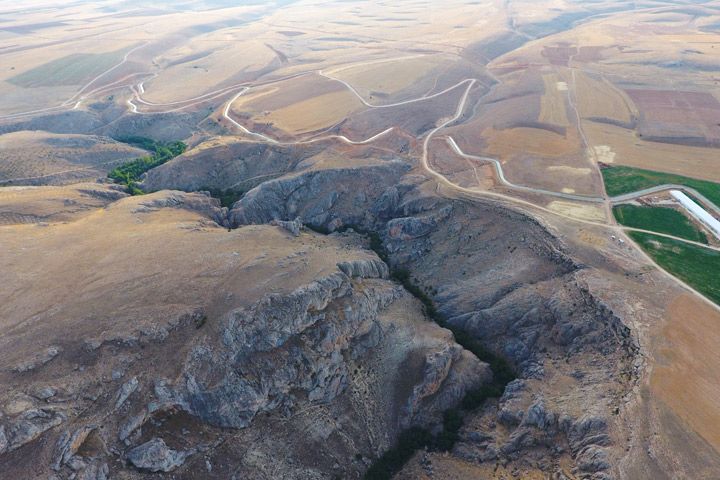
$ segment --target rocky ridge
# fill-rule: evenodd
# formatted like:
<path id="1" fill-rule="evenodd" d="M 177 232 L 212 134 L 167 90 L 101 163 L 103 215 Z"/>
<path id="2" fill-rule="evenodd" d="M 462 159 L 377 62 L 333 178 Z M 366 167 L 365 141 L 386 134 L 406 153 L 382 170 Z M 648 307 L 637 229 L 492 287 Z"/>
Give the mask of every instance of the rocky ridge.
<path id="1" fill-rule="evenodd" d="M 292 178 L 292 185 L 316 185 L 303 202 L 283 193 L 287 184 L 272 181 L 237 203 L 229 213 L 233 224 L 261 223 L 308 211 L 308 224 L 331 231 L 348 225 L 379 232 L 393 268 L 408 269 L 416 282 L 431 294 L 447 322 L 472 334 L 492 350 L 510 360 L 518 370 L 520 378 L 511 384 L 496 405 L 479 412 L 463 433 L 463 441 L 455 447 L 455 455 L 472 462 L 495 462 L 537 468 L 543 471 L 562 473 L 561 463 L 571 461 L 573 473 L 583 478 L 610 479 L 614 450 L 613 418 L 623 397 L 638 376 L 637 345 L 626 325 L 599 299 L 595 297 L 583 280 L 583 268 L 564 253 L 564 247 L 537 222 L 529 217 L 489 203 L 443 199 L 422 193 L 420 177 L 406 176 L 355 209 L 333 210 L 333 202 L 317 202 L 316 198 L 342 198 L 342 187 L 334 190 L 316 179 Z M 567 385 L 556 386 L 561 377 Z"/>
<path id="2" fill-rule="evenodd" d="M 0 468 L 6 472 L 35 472 L 40 476 L 63 478 L 140 478 L 147 472 L 170 473 L 178 478 L 216 477 L 255 476 L 269 468 L 300 478 L 323 478 L 330 472 L 356 478 L 367 466 L 366 462 L 391 446 L 398 432 L 410 425 L 437 426 L 444 410 L 459 403 L 465 392 L 491 380 L 490 368 L 454 342 L 451 334 L 425 319 L 419 303 L 388 277 L 388 266 L 376 256 L 358 247 L 359 236 L 351 234 L 330 238 L 302 231 L 298 236 L 279 227 L 245 227 L 228 234 L 224 228 L 199 223 L 213 235 L 258 235 L 266 240 L 269 253 L 282 247 L 294 253 L 278 259 L 298 272 L 281 291 L 243 299 L 230 293 L 219 295 L 230 303 L 219 310 L 217 302 L 186 306 L 164 325 L 155 321 L 110 338 L 81 338 L 39 355 L 25 367 L 2 373 L 16 387 L 2 396 L 0 424 Z M 200 222 L 223 212 L 205 195 L 165 192 L 146 197 L 125 198 L 106 213 L 122 225 L 125 215 L 134 221 L 178 215 L 183 229 L 192 218 Z M 277 269 L 257 270 L 275 261 L 263 253 L 232 276 L 252 274 L 255 282 L 268 282 Z M 290 438 L 285 459 L 256 460 L 275 456 L 281 430 Z M 319 245 L 329 241 L 340 254 L 334 265 L 326 263 L 332 258 Z M 268 430 L 277 434 L 255 442 L 249 451 L 247 441 Z M 308 265 L 323 265 L 324 274 L 312 273 Z M 308 444 L 313 446 L 317 458 L 307 458 Z M 246 457 L 253 450 L 256 461 Z M 228 456 L 227 449 L 240 450 Z"/>

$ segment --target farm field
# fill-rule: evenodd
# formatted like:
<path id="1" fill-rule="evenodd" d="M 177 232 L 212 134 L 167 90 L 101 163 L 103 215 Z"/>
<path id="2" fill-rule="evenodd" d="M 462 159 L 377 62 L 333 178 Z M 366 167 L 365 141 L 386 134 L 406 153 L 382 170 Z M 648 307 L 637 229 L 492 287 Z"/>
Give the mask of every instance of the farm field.
<path id="1" fill-rule="evenodd" d="M 680 212 L 674 209 L 666 207 L 659 207 L 628 205 L 618 205 L 613 208 L 613 213 L 618 222 L 625 226 L 667 234 L 697 242 L 703 243 L 707 243 L 707 238 L 705 234 L 695 226 L 689 218 Z"/>
<path id="2" fill-rule="evenodd" d="M 720 268 L 720 252 L 707 249 L 675 240 L 640 232 L 627 232 L 631 237 L 662 267 L 705 295 L 716 303 L 720 304 L 720 277 L 717 273 Z"/>
<path id="3" fill-rule="evenodd" d="M 594 149 L 604 152 L 597 160 L 607 163 L 650 170 L 662 171 L 674 174 L 700 178 L 711 181 L 720 182 L 720 168 L 718 168 L 718 149 L 653 141 L 647 141 L 637 135 L 635 131 L 609 124 L 582 120 L 583 129 Z"/>
<path id="4" fill-rule="evenodd" d="M 581 117 L 585 119 L 592 119 L 596 121 L 624 125 L 629 125 L 633 117 L 633 113 L 630 108 L 631 103 L 625 94 L 604 77 L 597 78 L 580 71 L 575 73 L 575 92 L 578 98 L 578 110 Z"/>
<path id="5" fill-rule="evenodd" d="M 77 85 L 89 80 L 107 70 L 120 61 L 128 49 L 123 49 L 100 54 L 72 54 L 44 64 L 7 79 L 9 83 L 23 88 L 48 87 L 71 85 Z"/>
<path id="6" fill-rule="evenodd" d="M 613 166 L 601 170 L 608 195 L 616 196 L 637 191 L 664 184 L 673 184 L 684 185 L 696 190 L 717 206 L 720 206 L 720 184 L 672 174 L 629 167 L 619 166 Z"/>
<path id="7" fill-rule="evenodd" d="M 390 60 L 383 60 L 371 61 L 364 64 L 327 69 L 323 72 L 330 76 L 350 83 L 367 102 L 374 104 L 381 105 L 390 101 L 402 100 L 402 92 L 409 89 L 418 96 L 428 93 L 432 93 L 449 85 L 438 84 L 439 77 L 443 74 L 444 69 L 452 65 L 452 59 L 442 55 L 410 55 L 405 58 Z"/>

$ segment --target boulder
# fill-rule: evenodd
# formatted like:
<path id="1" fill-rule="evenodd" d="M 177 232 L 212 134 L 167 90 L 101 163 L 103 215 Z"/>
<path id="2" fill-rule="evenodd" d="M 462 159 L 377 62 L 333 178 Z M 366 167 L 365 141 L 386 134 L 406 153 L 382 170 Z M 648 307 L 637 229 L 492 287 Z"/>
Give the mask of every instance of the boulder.
<path id="1" fill-rule="evenodd" d="M 183 464 L 186 458 L 195 452 L 189 451 L 177 451 L 169 448 L 162 439 L 154 438 L 153 439 L 132 449 L 127 453 L 126 457 L 131 464 L 140 469 L 152 472 L 170 472 Z"/>

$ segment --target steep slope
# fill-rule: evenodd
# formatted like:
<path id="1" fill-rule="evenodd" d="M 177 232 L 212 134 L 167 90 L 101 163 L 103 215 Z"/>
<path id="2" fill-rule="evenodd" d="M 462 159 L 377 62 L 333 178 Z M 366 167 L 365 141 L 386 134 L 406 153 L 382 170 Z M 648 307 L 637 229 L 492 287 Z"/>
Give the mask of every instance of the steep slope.
<path id="1" fill-rule="evenodd" d="M 2 328 L 0 381 L 5 387 L 0 395 L 0 472 L 17 477 L 144 478 L 145 472 L 173 472 L 174 478 L 214 478 L 278 476 L 301 478 L 355 477 L 366 468 L 366 462 L 389 447 L 400 430 L 412 425 L 435 425 L 443 410 L 458 403 L 465 391 L 491 379 L 490 368 L 454 342 L 451 334 L 425 319 L 419 302 L 388 278 L 387 266 L 363 246 L 356 235 L 330 237 L 286 230 L 283 226 L 250 226 L 229 231 L 211 220 L 222 212 L 208 196 L 164 191 L 150 196 L 125 198 L 68 223 L 52 223 L 39 233 L 35 225 L 0 226 L 3 248 L 0 264 L 8 279 L 0 288 Z"/>
<path id="2" fill-rule="evenodd" d="M 622 455 L 622 441 L 615 427 L 617 409 L 637 378 L 635 358 L 637 347 L 628 327 L 592 292 L 582 278 L 582 267 L 564 252 L 564 246 L 533 218 L 490 203 L 444 199 L 426 192 L 422 178 L 409 176 L 363 202 L 345 201 L 343 208 L 335 208 L 333 202 L 317 202 L 321 198 L 352 198 L 339 171 L 305 174 L 269 182 L 248 193 L 230 212 L 231 224 L 264 223 L 300 214 L 317 228 L 333 230 L 347 224 L 378 232 L 393 268 L 408 269 L 414 282 L 431 295 L 446 320 L 477 338 L 487 347 L 510 360 L 518 370 L 519 379 L 511 383 L 498 403 L 476 413 L 462 434 L 462 441 L 453 452 L 465 461 L 520 466 L 549 474 L 575 473 L 600 478 L 609 473 L 614 459 Z M 377 188 L 387 175 L 362 175 Z M 308 190 L 302 195 L 285 196 L 284 191 L 298 192 L 298 185 Z"/>
<path id="3" fill-rule="evenodd" d="M 108 138 L 95 135 L 62 135 L 39 131 L 23 131 L 0 135 L 0 186 L 13 185 L 58 185 L 90 181 L 103 177 L 118 164 L 148 154 L 144 151 Z"/>

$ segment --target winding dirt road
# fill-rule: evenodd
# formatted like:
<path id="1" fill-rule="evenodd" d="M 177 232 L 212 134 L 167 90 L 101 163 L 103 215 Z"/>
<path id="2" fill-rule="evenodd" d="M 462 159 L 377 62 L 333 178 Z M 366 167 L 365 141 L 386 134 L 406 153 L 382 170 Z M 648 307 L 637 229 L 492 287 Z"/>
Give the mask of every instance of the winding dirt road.
<path id="1" fill-rule="evenodd" d="M 501 182 L 510 189 L 576 201 L 603 204 L 607 215 L 607 222 L 601 223 L 570 216 L 513 196 L 491 191 L 467 188 L 456 184 L 439 172 L 433 169 L 428 160 L 430 142 L 437 133 L 461 118 L 470 92 L 479 79 L 467 78 L 439 92 L 395 103 L 379 105 L 369 103 L 352 85 L 321 70 L 304 71 L 289 76 L 255 84 L 246 82 L 225 87 L 188 99 L 166 103 L 155 103 L 143 99 L 145 79 L 136 84 L 124 84 L 128 79 L 139 76 L 154 78 L 157 74 L 146 72 L 132 74 L 114 82 L 86 91 L 97 81 L 126 63 L 131 54 L 147 44 L 143 44 L 128 51 L 120 62 L 97 76 L 84 85 L 70 98 L 58 106 L 1 116 L 0 120 L 16 119 L 55 111 L 79 108 L 83 100 L 94 94 L 111 89 L 129 87 L 133 95 L 127 102 L 130 112 L 136 114 L 156 114 L 176 112 L 239 90 L 225 105 L 222 114 L 226 120 L 245 134 L 261 141 L 277 145 L 300 145 L 329 140 L 337 140 L 353 145 L 368 144 L 393 131 L 396 127 L 390 127 L 364 140 L 353 140 L 343 135 L 328 135 L 302 140 L 282 142 L 260 133 L 251 131 L 233 118 L 230 113 L 233 103 L 241 96 L 254 88 L 304 75 L 315 74 L 342 84 L 368 108 L 392 108 L 437 98 L 465 85 L 464 91 L 453 116 L 443 121 L 427 133 L 422 145 L 421 168 L 430 176 L 460 197 L 481 198 L 492 198 L 534 211 L 540 211 L 578 223 L 602 227 L 622 235 L 641 252 L 648 262 L 658 268 L 683 287 L 718 309 L 720 307 L 687 284 L 663 269 L 624 233 L 634 231 L 649 233 L 719 252 L 720 248 L 702 244 L 673 236 L 614 224 L 611 208 L 611 204 L 626 202 L 642 196 L 670 189 L 685 190 L 698 198 L 720 215 L 720 209 L 695 190 L 681 185 L 666 184 L 619 196 L 610 198 L 603 188 L 603 197 L 595 197 L 557 192 L 511 183 L 505 176 L 499 159 L 470 155 L 463 152 L 452 137 L 447 137 L 446 141 L 456 154 L 464 158 L 492 163 Z M 377 61 L 350 65 L 336 69 L 336 71 L 367 64 L 390 61 L 395 59 L 382 59 Z M 137 103 L 151 108 L 171 107 L 165 110 L 140 112 Z M 580 122 L 579 113 L 575 107 L 573 100 L 569 98 L 570 103 Z M 584 143 L 589 146 L 583 131 L 580 131 Z"/>

